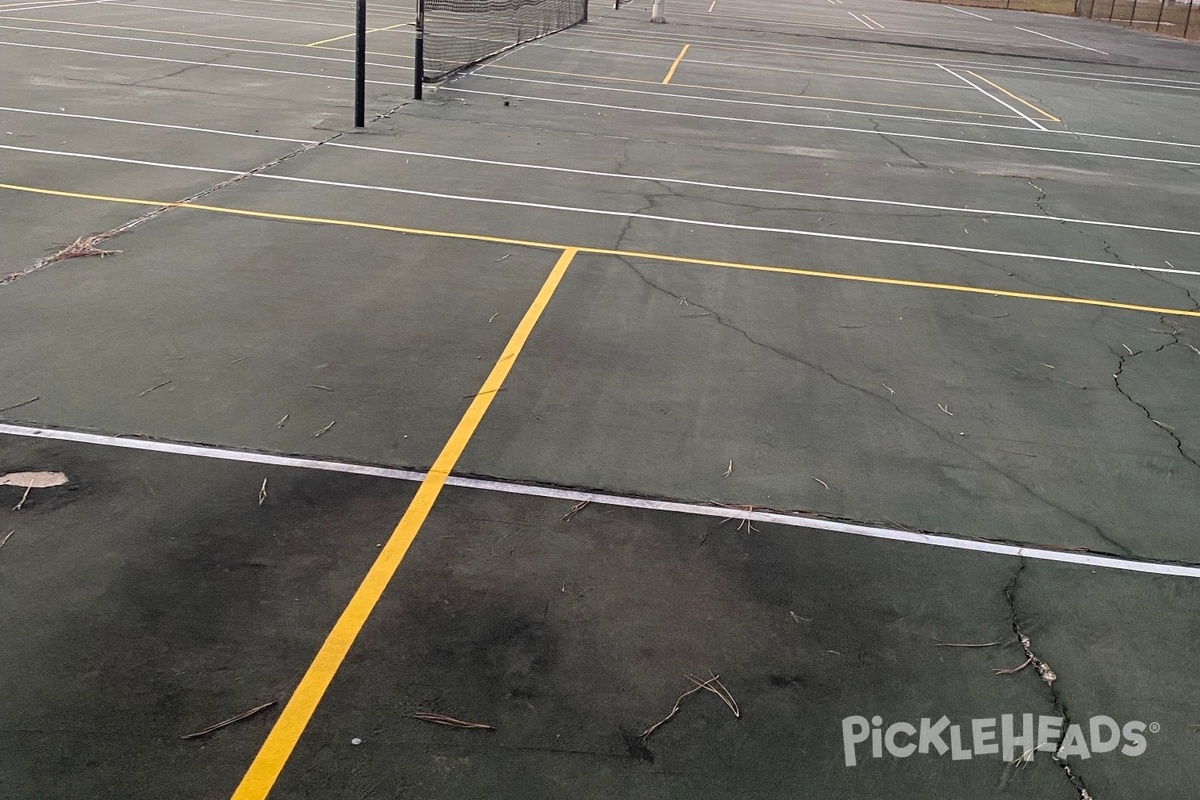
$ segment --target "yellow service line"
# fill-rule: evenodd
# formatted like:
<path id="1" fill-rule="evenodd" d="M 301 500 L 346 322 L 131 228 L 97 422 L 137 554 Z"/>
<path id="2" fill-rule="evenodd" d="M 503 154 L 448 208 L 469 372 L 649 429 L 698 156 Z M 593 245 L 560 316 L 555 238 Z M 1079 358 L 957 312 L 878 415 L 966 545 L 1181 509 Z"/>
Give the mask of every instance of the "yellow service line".
<path id="1" fill-rule="evenodd" d="M 285 42 L 218 35 L 204 34 L 187 31 L 152 29 L 119 25 L 29 18 L 5 15 L 0 15 L 0 20 L 31 22 L 46 24 L 67 25 L 83 27 L 187 37 L 244 43 L 250 43 L 289 47 L 317 47 L 298 42 Z M 410 59 L 412 56 L 376 51 L 368 51 L 368 55 L 383 56 Z M 352 52 L 352 48 L 318 47 L 337 52 Z M 179 45 L 186 46 L 187 42 L 180 42 Z"/>
<path id="2" fill-rule="evenodd" d="M 354 32 L 306 44 L 307 47 L 316 47 L 355 36 Z M 400 27 L 414 24 L 410 22 L 404 22 L 384 27 L 369 29 L 367 33 L 373 33 L 391 30 Z"/>
<path id="3" fill-rule="evenodd" d="M 535 248 L 562 252 L 567 251 L 625 258 L 640 258 L 653 261 L 715 267 L 853 282 L 954 292 L 1134 311 L 1160 315 L 1183 316 L 1200 318 L 1200 311 L 1185 309 L 1159 307 L 1097 299 L 1018 292 L 990 288 L 880 277 L 851 273 L 840 273 L 770 265 L 763 265 L 616 249 L 579 246 L 470 233 L 415 228 L 336 218 L 326 218 L 189 203 L 169 202 L 89 194 L 1 183 L 1 189 L 53 196 L 131 205 L 187 209 L 252 218 L 394 232 L 405 234 Z"/>
<path id="4" fill-rule="evenodd" d="M 760 90 L 689 84 L 673 83 L 674 88 L 687 88 L 730 93 L 755 95 L 795 99 L 824 101 L 909 110 L 962 114 L 1009 119 L 1025 119 L 1019 115 L 956 109 L 951 109 L 848 99 L 844 98 L 813 95 L 798 95 Z M 648 80 L 512 66 L 505 64 L 492 63 L 479 68 L 489 70 L 499 69 L 584 78 L 613 82 L 621 82 L 648 85 L 661 85 L 660 82 Z"/>
<path id="5" fill-rule="evenodd" d="M 662 81 L 664 85 L 669 84 L 679 65 L 689 48 L 691 44 L 684 44 L 679 54 L 671 65 L 666 75 Z"/>
<path id="6" fill-rule="evenodd" d="M 485 381 L 448 439 L 404 514 L 303 676 L 233 795 L 233 800 L 263 800 L 270 792 L 329 685 L 420 530 L 457 462 L 503 383 L 578 250 L 566 247 L 561 254 Z"/>
<path id="7" fill-rule="evenodd" d="M 963 71 L 986 83 L 1005 94 L 1011 98 L 1023 104 L 1043 116 L 1050 121 L 1061 123 L 1061 119 L 1045 111 L 1020 97 L 992 81 L 970 70 Z"/>

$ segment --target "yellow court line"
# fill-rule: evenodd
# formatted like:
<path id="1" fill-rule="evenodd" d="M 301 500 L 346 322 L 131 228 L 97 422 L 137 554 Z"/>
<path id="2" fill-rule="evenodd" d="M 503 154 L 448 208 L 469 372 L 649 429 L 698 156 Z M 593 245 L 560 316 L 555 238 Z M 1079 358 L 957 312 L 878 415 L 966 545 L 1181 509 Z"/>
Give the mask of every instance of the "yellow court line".
<path id="1" fill-rule="evenodd" d="M 1061 119 L 1043 110 L 992 81 L 970 70 L 964 70 L 964 71 L 980 80 L 981 80 L 1040 114 L 1050 121 L 1061 123 Z"/>
<path id="2" fill-rule="evenodd" d="M 577 251 L 568 247 L 562 253 L 483 384 L 450 436 L 399 522 L 303 676 L 233 795 L 233 800 L 262 800 L 267 797 L 324 694 L 425 521 L 446 481 L 511 369 L 543 311 L 549 302 Z"/>
<path id="3" fill-rule="evenodd" d="M 310 43 L 304 46 L 311 47 L 316 47 L 355 36 L 354 32 Z M 404 22 L 384 27 L 366 30 L 367 34 L 390 30 L 413 24 L 409 22 Z"/>
<path id="4" fill-rule="evenodd" d="M 690 46 L 690 44 L 684 44 L 679 54 L 671 65 L 666 75 L 662 81 L 662 84 L 669 84 L 675 72 Z"/>
<path id="5" fill-rule="evenodd" d="M 87 194 L 67 191 L 0 183 L 0 189 L 45 195 L 132 205 L 188 209 L 253 218 L 384 231 L 457 240 L 475 241 L 558 251 L 573 250 L 580 253 L 764 272 L 853 282 L 975 294 L 994 297 L 1004 297 L 1143 312 L 1158 315 L 1184 316 L 1200 318 L 1200 311 L 1151 306 L 1096 299 L 1017 292 L 998 289 L 880 277 L 851 273 L 839 273 L 780 266 L 764 265 L 615 249 L 579 246 L 478 234 L 415 228 L 335 218 L 325 218 L 189 203 L 168 202 Z"/>
<path id="6" fill-rule="evenodd" d="M 860 14 L 863 18 L 874 24 L 878 26 L 879 29 L 885 29 L 882 25 L 865 14 Z"/>
<path id="7" fill-rule="evenodd" d="M 287 47 L 317 47 L 317 49 L 326 49 L 337 52 L 353 52 L 353 48 L 318 47 L 297 42 L 283 42 L 271 40 L 262 40 L 238 37 L 195 33 L 196 32 L 153 29 L 118 25 L 69 21 L 51 20 L 0 15 L 0 20 L 31 22 L 46 24 L 67 25 L 82 27 L 158 34 L 236 42 L 263 44 Z M 368 55 L 387 56 L 408 59 L 412 56 L 378 51 L 368 51 Z M 179 45 L 187 45 L 185 41 Z"/>
<path id="8" fill-rule="evenodd" d="M 813 95 L 799 95 L 761 90 L 674 83 L 672 87 L 694 89 L 795 99 L 824 101 L 910 110 L 962 114 L 1010 119 L 1023 119 L 1018 115 L 957 109 L 950 109 L 847 99 L 843 98 Z M 480 69 L 499 69 L 584 78 L 606 81 L 632 83 L 648 85 L 662 85 L 657 81 L 580 73 L 513 66 L 493 63 L 486 65 Z"/>

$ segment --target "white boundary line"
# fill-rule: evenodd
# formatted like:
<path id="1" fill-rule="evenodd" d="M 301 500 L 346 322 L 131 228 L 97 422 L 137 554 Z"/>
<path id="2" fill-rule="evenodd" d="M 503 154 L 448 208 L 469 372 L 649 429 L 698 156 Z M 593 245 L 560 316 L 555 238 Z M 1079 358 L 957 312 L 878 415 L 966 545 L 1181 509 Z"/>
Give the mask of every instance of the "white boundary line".
<path id="1" fill-rule="evenodd" d="M 1200 167 L 1200 162 L 1173 160 L 1113 153 L 1083 151 L 999 142 L 984 141 L 920 134 L 852 128 L 839 126 L 718 116 L 669 110 L 615 105 L 574 100 L 465 89 L 454 86 L 443 86 L 439 91 L 464 93 L 578 106 L 682 117 L 816 130 L 822 130 L 887 137 L 915 139 L 987 147 L 991 147 L 1099 158 L 1105 158 L 1190 167 Z M 1015 130 L 1022 131 L 1027 129 L 1009 128 Z"/>
<path id="2" fill-rule="evenodd" d="M 871 25 L 864 20 L 853 12 L 847 11 L 846 13 L 850 16 L 856 20 L 865 27 L 870 30 L 874 30 L 874 26 Z"/>
<path id="3" fill-rule="evenodd" d="M 1098 53 L 1104 55 L 1109 55 L 1108 53 L 1094 48 L 1088 47 L 1032 30 L 1017 26 L 1013 26 L 1015 29 L 1036 35 L 1078 48 Z"/>
<path id="4" fill-rule="evenodd" d="M 758 71 L 791 74 L 798 74 L 892 83 L 942 88 L 963 89 L 961 85 L 955 84 L 899 79 L 878 76 L 846 73 L 826 72 L 811 70 L 725 62 L 709 61 L 688 57 L 688 64 L 733 68 L 748 69 Z M 675 56 L 663 56 L 640 53 L 630 53 L 585 47 L 570 47 L 552 44 L 547 38 L 530 44 L 542 49 L 615 56 L 619 57 L 648 59 L 672 62 Z"/>
<path id="5" fill-rule="evenodd" d="M 226 52 L 335 62 L 346 67 L 347 61 L 346 57 L 325 56 L 308 53 L 294 53 L 227 46 L 223 45 L 153 39 L 137 37 L 92 33 L 70 30 L 52 30 L 0 24 L 0 30 L 42 33 L 54 36 L 71 36 L 140 43 L 144 43 L 215 50 Z M 411 65 L 386 64 L 368 61 L 367 66 L 375 68 L 411 70 Z M 411 59 L 411 57 L 397 54 L 393 57 Z M 305 45 L 296 45 L 298 47 L 310 49 Z M 177 35 L 186 36 L 186 32 Z"/>
<path id="6" fill-rule="evenodd" d="M 311 20 L 288 18 L 276 18 L 192 9 L 186 9 L 119 2 L 119 0 L 104 0 L 110 5 L 116 7 L 124 7 L 148 10 L 156 10 L 180 13 L 198 14 L 202 15 L 287 23 L 355 29 L 354 24 L 346 23 L 335 23 Z M 331 6 L 330 11 L 334 13 L 339 12 L 338 8 Z"/>
<path id="7" fill-rule="evenodd" d="M 257 173 L 250 177 L 257 180 L 273 180 L 349 189 L 374 191 L 453 201 L 536 209 L 547 211 L 633 219 L 744 232 L 775 234 L 888 246 L 905 247 L 955 253 L 965 253 L 1087 266 L 1200 277 L 1199 271 L 1121 263 L 1043 254 L 969 247 L 938 243 L 884 238 L 798 229 L 748 225 L 633 212 L 434 192 L 387 186 L 335 181 L 262 173 Z M 240 174 L 233 170 L 177 165 L 112 157 L 0 145 L 0 149 L 25 150 L 46 154 L 224 174 Z"/>
<path id="8" fill-rule="evenodd" d="M 354 77 L 273 69 L 221 63 L 201 62 L 179 59 L 111 52 L 9 41 L 0 41 L 0 47 L 6 46 L 85 54 L 90 55 L 165 63 L 181 64 L 190 66 L 218 68 L 233 70 L 311 78 L 333 81 L 353 81 Z M 366 84 L 388 86 L 407 86 L 407 83 L 372 80 L 367 80 Z M 148 80 L 164 80 L 171 76 L 166 75 L 145 79 Z"/>
<path id="9" fill-rule="evenodd" d="M 482 479 L 452 476 L 445 483 L 450 486 L 534 497 L 582 502 L 644 510 L 746 520 L 966 551 L 1166 576 L 1200 578 L 1200 566 L 1158 563 L 1027 546 L 839 522 L 813 517 L 607 494 Z M 73 431 L 0 423 L 0 434 L 152 452 L 418 482 L 427 477 L 424 472 L 317 459 L 252 452 L 211 446 L 95 434 Z"/>
<path id="10" fill-rule="evenodd" d="M 610 179 L 639 181 L 759 194 L 918 209 L 985 217 L 1005 217 L 1038 221 L 1116 228 L 1177 235 L 1200 236 L 1200 230 L 1175 229 L 1126 223 L 991 209 L 962 207 L 843 195 L 833 195 L 792 190 L 776 189 L 648 175 L 608 172 L 425 152 L 339 142 L 326 142 L 322 146 L 437 160 Z M 271 141 L 291 144 L 310 145 L 316 141 L 227 131 L 58 112 L 35 111 L 0 106 L 0 111 L 82 119 Z M 241 170 L 212 169 L 143 161 L 91 154 L 7 145 L 0 145 L 3 149 L 44 154 L 221 173 L 241 174 Z"/>
<path id="11" fill-rule="evenodd" d="M 998 103 L 1017 114 L 1033 125 L 1037 129 L 1043 131 L 1047 130 L 1044 126 L 1015 107 L 985 90 L 965 77 L 940 64 L 936 65 L 956 78 L 980 92 L 990 99 Z"/>
<path id="12" fill-rule="evenodd" d="M 817 112 L 831 114 L 835 113 L 940 125 L 995 128 L 1005 130 L 1024 131 L 1023 126 L 984 122 L 966 119 L 936 118 L 845 108 L 769 102 L 765 101 L 684 94 L 660 90 L 656 91 L 634 89 L 622 86 L 613 86 L 601 84 L 578 84 L 562 81 L 520 77 L 483 71 L 491 69 L 493 64 L 484 64 L 472 70 L 469 74 L 488 79 L 531 84 L 633 94 L 641 94 L 685 100 L 697 100 L 714 103 Z M 975 113 L 969 110 L 945 110 L 945 113 L 962 113 L 968 115 Z M 722 87 L 697 87 L 722 91 Z M 726 91 L 739 92 L 735 88 Z"/>
<path id="13" fill-rule="evenodd" d="M 556 35 L 561 39 L 571 36 L 588 36 L 613 40 L 629 40 L 646 43 L 681 42 L 687 41 L 703 45 L 706 38 L 713 47 L 756 53 L 794 56 L 798 55 L 844 61 L 887 64 L 896 66 L 933 69 L 936 60 L 959 68 L 984 69 L 1057 78 L 1165 88 L 1186 91 L 1200 91 L 1200 81 L 1075 70 L 1069 70 L 986 62 L 866 53 L 859 51 L 798 45 L 769 44 L 747 40 L 690 36 L 683 34 L 676 35 L 664 32 L 649 38 L 638 31 L 622 29 L 623 35 L 602 37 L 593 32 L 586 33 L 571 28 Z M 730 49 L 724 44 L 739 45 Z"/>
<path id="14" fill-rule="evenodd" d="M 968 11 L 952 6 L 947 6 L 950 10 L 957 11 L 960 13 L 965 14 L 987 21 L 992 21 L 991 18 L 988 18 L 976 13 Z"/>

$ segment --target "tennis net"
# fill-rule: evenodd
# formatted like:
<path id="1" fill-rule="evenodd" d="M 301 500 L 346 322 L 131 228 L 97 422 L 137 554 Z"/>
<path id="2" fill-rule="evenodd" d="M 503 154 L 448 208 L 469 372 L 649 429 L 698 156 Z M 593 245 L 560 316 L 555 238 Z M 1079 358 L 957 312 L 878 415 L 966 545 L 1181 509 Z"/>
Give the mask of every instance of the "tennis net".
<path id="1" fill-rule="evenodd" d="M 425 81 L 434 81 L 517 45 L 583 22 L 587 17 L 587 0 L 426 0 L 424 19 L 424 48 L 422 64 Z"/>

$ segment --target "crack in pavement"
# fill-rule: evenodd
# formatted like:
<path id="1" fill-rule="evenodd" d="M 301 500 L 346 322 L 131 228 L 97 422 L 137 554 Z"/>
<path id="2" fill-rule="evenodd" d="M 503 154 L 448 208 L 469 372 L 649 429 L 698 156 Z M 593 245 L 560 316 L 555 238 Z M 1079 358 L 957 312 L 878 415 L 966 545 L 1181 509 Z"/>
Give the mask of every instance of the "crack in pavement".
<path id="1" fill-rule="evenodd" d="M 887 397 L 848 382 L 817 365 L 752 337 L 748 332 L 725 319 L 714 309 L 691 300 L 651 281 L 626 258 L 618 258 L 649 287 L 668 296 L 706 311 L 720 325 L 738 334 L 753 345 L 763 348 L 789 361 L 813 370 L 842 387 L 887 405 L 890 410 L 909 422 L 922 428 L 934 435 L 940 441 L 960 451 L 969 458 L 984 465 L 992 472 L 1000 476 L 1043 504 L 1054 509 L 1092 531 L 1095 535 L 1125 556 L 1130 557 L 1134 555 L 1130 549 L 1104 532 L 1100 526 L 1035 491 L 1031 486 L 1019 480 L 979 454 L 972 451 L 954 437 L 945 437 L 938 428 L 906 413 Z"/>
<path id="2" fill-rule="evenodd" d="M 1010 613 L 1011 628 L 1017 637 L 1027 662 L 1015 671 L 1020 671 L 1025 666 L 1032 666 L 1039 679 L 1047 688 L 1050 700 L 1055 710 L 1062 719 L 1061 728 L 1064 732 L 1063 737 L 1072 724 L 1069 710 L 1056 685 L 1058 677 L 1046 662 L 1034 654 L 1030 636 L 1024 632 L 1017 606 L 1016 592 L 1019 580 L 1027 565 L 1026 559 L 1021 557 L 1017 568 L 1003 590 Z M 1061 770 L 1074 789 L 1078 792 L 1079 800 L 1093 800 L 1083 780 L 1059 754 L 1063 745 L 1061 740 L 1059 746 L 1050 757 Z M 1041 747 L 1035 742 L 1035 748 L 1023 754 L 1017 761 L 1033 760 L 1034 751 Z"/>
<path id="3" fill-rule="evenodd" d="M 165 204 L 109 230 L 83 237 L 48 256 L 43 257 L 24 269 L 11 273 L 0 279 L 0 287 L 6 286 L 60 261 L 81 255 L 79 245 L 86 240 L 86 245 L 91 251 L 82 255 L 108 255 L 95 247 L 100 244 L 158 217 L 171 210 L 197 201 L 228 187 L 306 153 L 343 136 L 345 132 L 338 132 L 319 141 L 311 142 L 281 156 L 221 181 L 174 203 Z M 376 122 L 388 118 L 403 106 L 403 104 L 375 116 L 369 122 Z"/>
<path id="4" fill-rule="evenodd" d="M 1175 431 L 1164 423 L 1154 418 L 1147 406 L 1132 397 L 1121 384 L 1121 379 L 1127 362 L 1147 351 L 1141 350 L 1119 355 L 1117 371 L 1112 375 L 1116 390 L 1131 403 L 1140 409 L 1151 422 L 1174 440 L 1175 447 L 1182 458 L 1200 470 L 1200 461 L 1188 454 L 1184 449 L 1182 440 Z M 1172 332 L 1160 334 L 1170 336 L 1171 340 L 1152 351 L 1152 354 L 1161 352 L 1168 347 L 1179 344 L 1182 329 L 1174 326 L 1164 316 L 1159 319 L 1165 325 L 1171 325 Z"/>

